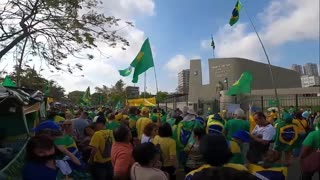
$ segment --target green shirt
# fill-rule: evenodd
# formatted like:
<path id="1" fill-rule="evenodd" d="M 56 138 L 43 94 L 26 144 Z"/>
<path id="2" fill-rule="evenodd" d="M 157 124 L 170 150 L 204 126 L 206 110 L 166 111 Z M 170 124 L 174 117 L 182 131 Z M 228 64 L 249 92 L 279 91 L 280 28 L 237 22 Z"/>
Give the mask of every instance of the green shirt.
<path id="1" fill-rule="evenodd" d="M 227 140 L 231 140 L 232 139 L 232 135 L 239 130 L 241 130 L 248 131 L 249 133 L 249 128 L 250 126 L 248 121 L 247 120 L 231 119 L 232 120 L 228 120 L 225 126 L 225 130 L 227 133 Z"/>
<path id="2" fill-rule="evenodd" d="M 303 142 L 303 145 L 309 147 L 315 148 L 317 148 L 315 149 L 320 148 L 320 130 L 318 130 L 310 132 Z"/>

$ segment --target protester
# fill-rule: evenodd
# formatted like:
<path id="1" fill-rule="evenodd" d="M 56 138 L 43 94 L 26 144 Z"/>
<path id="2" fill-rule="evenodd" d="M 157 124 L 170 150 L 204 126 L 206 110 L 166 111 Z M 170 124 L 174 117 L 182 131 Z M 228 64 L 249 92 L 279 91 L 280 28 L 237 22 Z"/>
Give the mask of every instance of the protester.
<path id="1" fill-rule="evenodd" d="M 299 132 L 298 138 L 295 149 L 294 150 L 294 156 L 297 157 L 299 156 L 301 149 L 303 140 L 304 140 L 307 134 L 307 132 L 309 129 L 308 121 L 302 116 L 303 112 L 300 111 L 296 113 L 295 116 L 294 120 L 292 122 L 296 124 L 298 127 L 298 134 Z M 306 117 L 308 117 L 307 112 L 303 114 Z"/>
<path id="2" fill-rule="evenodd" d="M 185 178 L 187 180 L 192 180 L 194 175 L 208 168 L 215 167 L 219 167 L 224 166 L 232 168 L 239 170 L 247 170 L 244 166 L 235 164 L 227 164 L 231 158 L 232 157 L 232 153 L 229 148 L 226 140 L 224 136 L 222 135 L 206 135 L 201 139 L 200 144 L 200 152 L 202 155 L 205 162 L 201 167 L 188 173 Z"/>
<path id="3" fill-rule="evenodd" d="M 275 133 L 275 128 L 266 120 L 266 116 L 261 112 L 256 112 L 254 115 L 254 119 L 257 125 L 256 125 L 251 134 L 251 140 L 248 153 L 247 154 L 247 158 L 250 162 L 255 163 L 257 163 L 262 160 L 263 155 L 268 151 L 269 147 L 270 144 L 274 137 Z"/>
<path id="4" fill-rule="evenodd" d="M 186 113 L 186 115 L 185 113 L 182 121 L 189 121 L 194 120 L 197 116 L 197 115 L 192 109 L 188 109 Z"/>
<path id="5" fill-rule="evenodd" d="M 154 138 L 158 133 L 158 126 L 154 123 L 150 123 L 146 125 L 144 129 L 144 132 L 141 139 L 141 143 L 152 142 L 152 141 Z"/>
<path id="6" fill-rule="evenodd" d="M 95 131 L 94 132 L 95 126 L 95 124 L 94 124 L 87 126 L 84 131 L 85 136 L 83 140 L 80 141 L 78 145 L 79 147 L 79 149 L 82 153 L 83 158 L 84 162 L 88 162 L 88 161 L 90 157 L 91 152 L 91 148 L 89 144 L 90 144 L 91 139 Z"/>
<path id="7" fill-rule="evenodd" d="M 319 177 L 320 175 L 320 125 L 320 117 L 316 117 L 318 118 L 315 121 L 314 119 L 315 127 L 318 128 L 314 131 L 310 132 L 303 142 L 303 144 L 300 156 L 300 165 L 302 170 L 301 177 L 302 180 L 311 180 L 315 173 L 318 172 Z"/>
<path id="8" fill-rule="evenodd" d="M 246 116 L 245 115 L 244 111 L 240 108 L 239 108 L 235 110 L 234 115 L 234 119 L 232 119 L 228 120 L 224 128 L 224 130 L 227 140 L 231 140 L 232 139 L 232 135 L 238 131 L 239 130 L 248 131 L 249 133 L 250 126 L 248 121 L 242 119 Z"/>
<path id="9" fill-rule="evenodd" d="M 132 146 L 130 142 L 131 142 L 132 138 L 131 132 L 128 126 L 122 125 L 121 126 L 114 130 L 114 136 L 115 142 L 112 146 L 111 154 L 111 158 L 114 169 L 114 179 L 122 180 L 126 180 L 130 178 L 130 169 L 132 165 L 134 162 L 132 156 L 133 147 Z"/>
<path id="10" fill-rule="evenodd" d="M 240 171 L 232 168 L 226 167 L 219 167 L 215 168 L 208 168 L 194 175 L 191 180 L 256 180 L 256 177 L 246 171 Z"/>
<path id="11" fill-rule="evenodd" d="M 152 122 L 149 118 L 149 108 L 145 107 L 144 106 L 141 110 L 141 117 L 137 120 L 136 125 L 137 132 L 138 136 L 138 140 L 139 139 L 141 140 L 143 132 L 144 129 L 147 124 L 152 123 Z"/>
<path id="12" fill-rule="evenodd" d="M 73 122 L 73 127 L 75 130 L 76 134 L 76 138 L 80 140 L 84 138 L 84 131 L 85 127 L 87 127 L 89 125 L 88 120 L 88 113 L 86 112 L 82 112 L 80 117 L 72 120 Z"/>
<path id="13" fill-rule="evenodd" d="M 149 142 L 141 144 L 135 147 L 132 154 L 133 158 L 137 162 L 132 165 L 130 174 L 131 180 L 169 180 L 167 176 L 164 172 L 160 170 L 161 165 L 160 156 L 160 152 L 155 145 Z"/>
<path id="14" fill-rule="evenodd" d="M 184 170 L 187 175 L 189 172 L 198 168 L 202 165 L 204 164 L 204 162 L 201 154 L 199 150 L 200 142 L 201 138 L 205 135 L 205 130 L 201 128 L 197 128 L 193 130 L 194 138 L 194 142 L 187 145 L 185 149 L 187 155 L 187 159 L 186 164 Z"/>
<path id="15" fill-rule="evenodd" d="M 159 123 L 160 119 L 160 114 L 159 114 L 157 109 L 155 107 L 152 111 L 152 113 L 150 115 L 150 119 L 155 123 Z"/>
<path id="16" fill-rule="evenodd" d="M 175 180 L 176 178 L 176 170 L 178 162 L 177 163 L 176 152 L 176 143 L 174 139 L 172 137 L 172 130 L 169 124 L 167 123 L 166 123 L 159 127 L 159 136 L 154 137 L 153 143 L 160 148 L 161 152 L 162 160 L 163 166 L 162 164 L 161 170 L 168 173 L 170 177 L 170 180 Z"/>
<path id="17" fill-rule="evenodd" d="M 109 115 L 108 113 L 108 118 L 107 118 L 108 120 L 106 124 L 106 128 L 110 130 L 114 130 L 121 126 L 120 122 L 115 120 L 115 115 L 114 113 L 110 113 Z"/>
<path id="18" fill-rule="evenodd" d="M 214 114 L 213 116 L 209 116 L 207 123 L 207 125 L 206 130 L 207 134 L 222 134 L 224 130 L 225 122 L 218 113 Z"/>
<path id="19" fill-rule="evenodd" d="M 244 165 L 245 163 L 245 158 L 243 154 L 243 143 L 249 143 L 250 141 L 250 136 L 249 132 L 241 130 L 240 130 L 233 134 L 232 138 L 229 142 L 229 146 L 231 151 L 233 155 L 229 162 L 229 163 L 240 164 Z"/>
<path id="20" fill-rule="evenodd" d="M 58 174 L 58 170 L 55 163 L 55 147 L 53 141 L 49 137 L 45 136 L 33 136 L 29 141 L 26 147 L 26 163 L 23 168 L 22 173 L 22 179 L 25 180 L 56 180 Z"/>
<path id="21" fill-rule="evenodd" d="M 113 177 L 113 169 L 111 161 L 111 150 L 113 139 L 113 132 L 110 130 L 106 130 L 106 119 L 101 116 L 97 119 L 96 124 L 96 131 L 93 135 L 90 142 L 91 149 L 92 147 L 91 154 L 89 160 L 90 165 L 91 163 L 91 175 L 93 180 L 101 180 L 112 179 Z"/>
<path id="22" fill-rule="evenodd" d="M 133 138 L 135 138 L 139 135 L 137 135 L 136 123 L 138 119 L 138 117 L 136 113 L 137 112 L 137 108 L 135 107 L 130 107 L 129 110 L 128 114 L 129 116 L 129 127 L 130 127 Z"/>

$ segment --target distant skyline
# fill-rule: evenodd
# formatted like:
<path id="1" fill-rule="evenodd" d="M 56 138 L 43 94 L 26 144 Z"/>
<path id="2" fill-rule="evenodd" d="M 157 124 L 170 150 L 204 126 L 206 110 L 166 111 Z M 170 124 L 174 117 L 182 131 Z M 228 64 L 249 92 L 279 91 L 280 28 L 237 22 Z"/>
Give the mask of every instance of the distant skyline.
<path id="1" fill-rule="evenodd" d="M 217 58 L 230 57 L 239 57 L 267 63 L 261 47 L 245 13 L 241 11 L 238 23 L 231 27 L 228 23 L 236 0 L 225 1 L 221 0 L 204 0 L 200 1 L 188 0 L 109 0 L 104 2 L 102 9 L 108 14 L 134 23 L 135 27 L 126 27 L 121 30 L 121 34 L 130 42 L 130 46 L 126 51 L 110 48 L 105 45 L 98 45 L 103 54 L 98 51 L 94 51 L 95 59 L 91 61 L 69 57 L 68 62 L 83 64 L 83 71 L 73 73 L 77 75 L 70 75 L 66 73 L 50 73 L 50 69 L 42 72 L 45 77 L 56 81 L 65 88 L 67 92 L 78 90 L 84 91 L 89 86 L 93 89 L 97 86 L 105 85 L 110 86 L 115 84 L 119 79 L 123 79 L 127 86 L 134 86 L 131 82 L 133 76 L 121 77 L 118 72 L 119 69 L 127 68 L 138 52 L 144 40 L 148 37 L 153 51 L 158 82 L 159 90 L 163 91 L 174 92 L 178 85 L 178 73 L 184 69 L 189 69 L 189 59 L 202 59 L 204 84 L 208 78 L 208 58 L 212 58 L 211 33 L 215 41 L 215 54 Z M 265 45 L 272 64 L 290 69 L 292 64 L 304 64 L 308 62 L 319 64 L 319 20 L 319 0 L 266 0 L 252 1 L 242 0 L 243 6 L 252 18 Z M 156 91 L 154 71 L 151 67 L 147 73 L 147 91 L 152 93 Z M 11 62 L 12 56 L 8 56 L 0 62 L 0 68 L 7 66 L 7 71 L 12 71 L 15 63 Z M 143 75 L 136 85 L 143 89 Z M 125 27 L 124 23 L 120 23 L 119 28 Z M 39 61 L 35 67 L 40 69 Z"/>

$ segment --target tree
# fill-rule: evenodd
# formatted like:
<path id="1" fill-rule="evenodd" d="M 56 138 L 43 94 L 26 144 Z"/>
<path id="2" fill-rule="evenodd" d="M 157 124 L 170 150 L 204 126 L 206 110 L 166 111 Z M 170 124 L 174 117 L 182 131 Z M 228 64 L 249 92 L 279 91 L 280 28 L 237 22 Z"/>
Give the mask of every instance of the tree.
<path id="1" fill-rule="evenodd" d="M 109 98 L 109 100 L 112 105 L 116 105 L 119 101 L 123 103 L 124 103 L 125 99 L 126 99 L 125 84 L 122 80 L 118 80 L 114 86 L 112 86 L 111 91 Z"/>
<path id="2" fill-rule="evenodd" d="M 91 96 L 91 104 L 94 106 L 105 105 L 107 102 L 107 98 L 106 94 L 98 93 L 93 93 Z"/>
<path id="3" fill-rule="evenodd" d="M 159 91 L 156 96 L 157 98 L 157 102 L 164 102 L 164 101 L 167 97 L 169 94 L 170 93 L 166 92 Z"/>
<path id="4" fill-rule="evenodd" d="M 68 94 L 68 99 L 70 102 L 71 103 L 75 105 L 79 105 L 80 104 L 80 100 L 82 96 L 83 96 L 85 92 L 83 91 L 73 91 Z"/>
<path id="5" fill-rule="evenodd" d="M 0 60 L 11 50 L 17 46 L 21 47 L 18 52 L 22 56 L 18 56 L 19 66 L 23 60 L 24 54 L 29 54 L 32 56 L 38 57 L 48 65 L 53 67 L 57 70 L 63 70 L 71 73 L 74 69 L 82 69 L 82 64 L 76 64 L 72 65 L 63 61 L 70 55 L 80 58 L 94 59 L 93 54 L 81 54 L 81 50 L 97 48 L 97 43 L 105 44 L 111 47 L 118 47 L 120 42 L 120 47 L 124 50 L 129 46 L 129 42 L 118 34 L 116 28 L 119 24 L 121 20 L 112 16 L 106 16 L 98 11 L 103 1 L 93 0 L 1 0 L 0 19 Z M 126 22 L 127 26 L 132 26 L 132 23 Z"/>
<path id="6" fill-rule="evenodd" d="M 150 93 L 146 92 L 145 92 L 143 92 L 140 94 L 140 98 L 149 98 L 155 96 Z"/>

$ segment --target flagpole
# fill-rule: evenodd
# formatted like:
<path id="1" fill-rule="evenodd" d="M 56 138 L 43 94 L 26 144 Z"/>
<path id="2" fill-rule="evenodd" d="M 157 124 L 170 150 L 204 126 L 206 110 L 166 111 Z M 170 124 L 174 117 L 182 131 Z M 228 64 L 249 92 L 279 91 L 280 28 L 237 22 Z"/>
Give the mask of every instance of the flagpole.
<path id="1" fill-rule="evenodd" d="M 254 30 L 256 34 L 261 45 L 265 55 L 268 62 L 269 71 L 271 78 L 272 83 L 274 90 L 274 91 L 276 98 L 278 109 L 279 113 L 280 111 L 280 104 L 278 96 L 278 94 L 275 82 L 273 73 L 269 57 L 267 53 L 264 45 L 260 37 L 252 20 L 248 14 L 247 9 L 243 7 L 244 10 Z"/>
<path id="2" fill-rule="evenodd" d="M 156 86 L 156 102 L 158 98 L 158 85 L 156 72 L 155 65 L 153 69 L 154 69 L 155 80 Z M 159 102 L 157 102 L 158 107 L 159 109 Z"/>
<path id="3" fill-rule="evenodd" d="M 146 72 L 144 72 L 144 101 L 146 97 Z"/>

